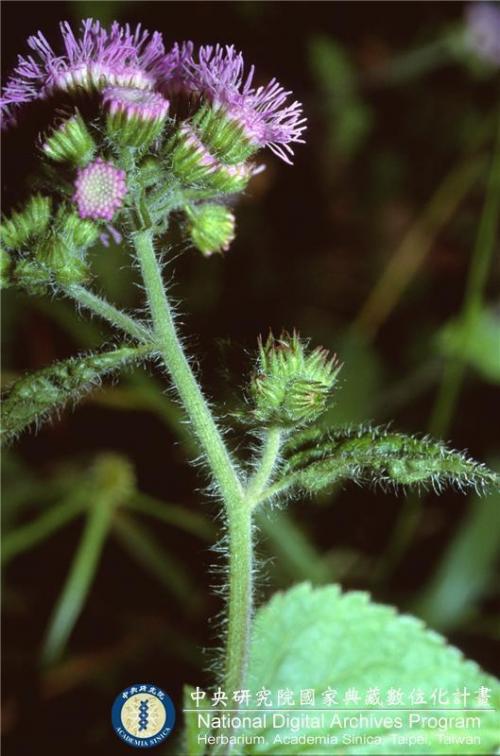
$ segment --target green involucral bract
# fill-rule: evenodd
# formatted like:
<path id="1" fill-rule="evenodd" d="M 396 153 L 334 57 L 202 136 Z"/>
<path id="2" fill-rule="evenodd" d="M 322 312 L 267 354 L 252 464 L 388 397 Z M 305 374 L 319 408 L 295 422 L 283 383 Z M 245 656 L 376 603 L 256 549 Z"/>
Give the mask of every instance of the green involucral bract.
<path id="1" fill-rule="evenodd" d="M 13 212 L 9 218 L 3 218 L 0 230 L 0 237 L 1 243 L 10 249 L 18 251 L 22 249 L 30 239 L 35 238 L 43 234 L 47 227 L 51 216 L 51 209 L 52 203 L 50 198 L 37 194 L 32 196 L 25 206 L 22 211 Z"/>
<path id="2" fill-rule="evenodd" d="M 309 351 L 297 334 L 290 335 L 285 333 L 277 340 L 271 333 L 266 342 L 259 341 L 259 351 L 256 369 L 250 383 L 250 394 L 255 421 L 265 426 L 274 426 L 286 428 L 300 427 L 316 420 L 325 409 L 334 387 L 340 367 L 335 357 L 330 357 L 327 351 L 321 348 Z"/>
<path id="3" fill-rule="evenodd" d="M 96 144 L 86 125 L 86 124 L 78 110 L 74 115 L 54 127 L 42 144 L 43 153 L 54 162 L 69 162 L 79 166 L 84 165 L 91 161 L 96 151 Z"/>

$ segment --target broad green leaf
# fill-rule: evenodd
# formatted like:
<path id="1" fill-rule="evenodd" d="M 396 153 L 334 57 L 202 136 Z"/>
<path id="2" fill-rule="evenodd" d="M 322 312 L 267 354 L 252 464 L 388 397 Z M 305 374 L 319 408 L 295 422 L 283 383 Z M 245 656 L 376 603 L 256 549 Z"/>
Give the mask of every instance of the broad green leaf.
<path id="1" fill-rule="evenodd" d="M 438 347 L 442 353 L 449 357 L 458 358 L 467 363 L 476 370 L 484 379 L 493 383 L 500 383 L 500 314 L 484 308 L 472 321 L 470 325 L 457 320 L 448 323 L 439 333 L 437 339 Z"/>
<path id="2" fill-rule="evenodd" d="M 386 487 L 413 486 L 420 488 L 432 487 L 438 493 L 447 485 L 462 490 L 472 488 L 480 492 L 489 488 L 496 489 L 499 485 L 499 477 L 485 466 L 468 458 L 464 453 L 449 450 L 444 444 L 426 437 L 420 438 L 392 432 L 387 428 L 362 425 L 328 430 L 312 428 L 291 439 L 284 449 L 284 461 L 280 478 L 264 493 L 263 498 L 295 486 L 310 492 L 320 491 L 342 480 L 379 484 Z"/>
<path id="3" fill-rule="evenodd" d="M 269 690 L 273 708 L 277 708 L 277 691 L 289 689 L 296 693 L 297 704 L 301 690 L 315 690 L 315 706 L 294 706 L 290 704 L 276 716 L 282 727 L 273 726 L 273 712 L 258 710 L 250 715 L 264 717 L 236 735 L 263 736 L 264 742 L 235 747 L 233 754 L 389 754 L 477 754 L 493 753 L 500 740 L 500 717 L 491 708 L 500 703 L 500 683 L 471 661 L 465 660 L 460 651 L 448 645 L 443 637 L 428 629 L 417 618 L 398 614 L 393 608 L 373 603 L 367 594 L 356 592 L 344 593 L 336 586 L 314 588 L 306 582 L 275 596 L 255 617 L 249 665 L 248 686 L 254 696 L 261 689 Z M 440 742 L 440 731 L 427 726 L 420 720 L 411 717 L 445 717 L 449 724 L 446 735 L 458 738 L 468 734 L 478 735 L 480 742 L 467 745 Z M 462 705 L 453 701 L 454 692 L 465 688 L 471 695 L 465 706 L 476 711 L 445 711 L 446 708 L 461 709 Z M 306 744 L 292 740 L 298 736 L 333 737 L 330 743 Z M 426 740 L 417 747 L 394 741 L 395 737 L 409 737 L 421 734 Z M 451 701 L 434 706 L 431 701 L 433 692 L 440 689 L 448 693 Z M 463 729 L 459 726 L 466 716 L 478 717 L 481 723 L 478 729 Z M 477 702 L 476 697 L 481 687 L 489 689 L 491 698 L 488 707 Z M 366 704 L 367 692 L 376 689 L 380 691 L 382 705 Z M 404 703 L 386 704 L 390 690 L 401 690 Z M 354 689 L 360 695 L 360 703 L 343 703 L 345 691 Z M 323 691 L 337 691 L 338 705 L 325 703 Z M 411 706 L 411 694 L 419 689 L 426 702 Z M 287 719 L 288 715 L 299 716 L 320 716 L 317 722 Z M 384 717 L 401 718 L 401 726 L 380 722 Z M 365 738 L 364 742 L 348 742 L 354 736 Z M 325 712 L 313 711 L 314 707 L 324 708 Z M 381 739 L 370 743 L 368 737 Z"/>
<path id="4" fill-rule="evenodd" d="M 8 389 L 3 403 L 2 422 L 2 434 L 4 442 L 9 442 L 28 426 L 33 423 L 40 424 L 50 413 L 60 409 L 71 400 L 76 401 L 85 393 L 95 387 L 103 376 L 121 368 L 127 364 L 145 357 L 150 347 L 122 347 L 108 352 L 84 355 L 56 363 L 35 373 L 29 374 L 21 378 Z"/>

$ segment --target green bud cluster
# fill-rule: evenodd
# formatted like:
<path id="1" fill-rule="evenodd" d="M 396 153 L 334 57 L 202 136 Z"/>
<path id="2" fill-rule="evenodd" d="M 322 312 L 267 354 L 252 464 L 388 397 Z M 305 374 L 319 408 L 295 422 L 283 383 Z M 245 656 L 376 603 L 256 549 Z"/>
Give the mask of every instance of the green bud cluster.
<path id="1" fill-rule="evenodd" d="M 210 203 L 186 207 L 186 214 L 188 218 L 188 233 L 195 247 L 206 256 L 227 250 L 235 235 L 235 217 L 230 209 L 222 205 Z"/>
<path id="2" fill-rule="evenodd" d="M 30 198 L 22 211 L 12 213 L 10 217 L 3 219 L 0 231 L 0 238 L 2 245 L 10 249 L 18 251 L 31 239 L 35 238 L 43 234 L 48 226 L 51 215 L 51 199 L 37 194 Z"/>
<path id="3" fill-rule="evenodd" d="M 96 149 L 96 145 L 80 113 L 78 112 L 53 129 L 49 136 L 42 142 L 42 150 L 45 155 L 56 162 L 69 162 L 81 166 L 86 164 L 92 160 Z"/>
<path id="4" fill-rule="evenodd" d="M 250 393 L 254 408 L 253 413 L 256 420 L 263 425 L 287 428 L 304 426 L 318 418 L 325 410 L 340 368 L 335 356 L 331 357 L 323 347 L 309 352 L 296 333 L 290 335 L 284 332 L 278 340 L 271 333 L 266 342 L 259 341 L 258 365 L 250 384 Z"/>
<path id="5" fill-rule="evenodd" d="M 12 282 L 35 294 L 42 294 L 48 291 L 52 282 L 67 285 L 84 282 L 90 274 L 85 260 L 86 251 L 96 242 L 99 235 L 99 227 L 93 222 L 79 217 L 76 212 L 65 205 L 60 207 L 53 222 L 49 227 L 51 204 L 48 198 L 34 195 L 21 213 L 15 213 L 2 225 L 2 241 L 5 246 L 20 254 L 14 256 L 4 249 L 2 253 L 2 271 L 3 285 Z M 30 249 L 24 248 L 30 240 Z"/>
<path id="6" fill-rule="evenodd" d="M 86 250 L 95 243 L 99 235 L 99 230 L 96 224 L 89 220 L 82 219 L 73 211 L 63 206 L 59 211 L 53 228 L 39 246 L 36 253 L 36 259 L 42 266 L 46 268 L 55 281 L 64 285 L 83 283 L 89 276 L 89 272 L 85 257 Z"/>

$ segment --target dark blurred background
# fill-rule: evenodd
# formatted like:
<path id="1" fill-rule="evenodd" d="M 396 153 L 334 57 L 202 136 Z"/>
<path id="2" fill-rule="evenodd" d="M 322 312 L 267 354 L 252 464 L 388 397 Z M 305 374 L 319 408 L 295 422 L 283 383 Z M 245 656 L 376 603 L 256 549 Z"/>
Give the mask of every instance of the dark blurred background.
<path id="1" fill-rule="evenodd" d="M 498 254 L 491 265 L 481 297 L 481 318 L 464 354 L 457 320 L 463 308 L 485 198 L 498 121 L 498 70 L 467 47 L 463 3 L 305 2 L 3 2 L 3 75 L 27 49 L 26 37 L 40 29 L 57 46 L 59 19 L 74 22 L 89 16 L 162 30 L 167 45 L 176 40 L 235 43 L 263 82 L 274 76 L 302 101 L 309 120 L 306 145 L 298 146 L 293 169 L 266 153 L 267 170 L 255 178 L 237 209 L 237 236 L 228 253 L 206 260 L 177 237 L 166 272 L 183 314 L 183 330 L 210 396 L 220 402 L 220 416 L 232 411 L 249 372 L 258 334 L 293 328 L 337 353 L 345 366 L 332 422 L 388 421 L 405 432 L 432 432 L 498 468 L 499 383 Z M 107 538 L 92 587 L 64 651 L 48 666 L 39 661 L 46 629 L 83 531 L 79 517 L 9 560 L 4 575 L 4 729 L 8 756 L 36 753 L 112 754 L 124 751 L 107 722 L 111 703 L 122 687 L 143 680 L 163 686 L 181 709 L 182 684 L 209 685 L 210 648 L 221 644 L 216 616 L 222 608 L 210 539 L 217 538 L 217 505 L 202 492 L 206 482 L 200 469 L 185 463 L 195 456 L 160 372 L 151 367 L 149 380 L 129 371 L 38 432 L 26 434 L 4 454 L 5 534 L 31 521 L 87 485 L 90 465 L 110 450 L 133 465 L 139 501 L 171 503 L 171 525 L 145 513 L 126 514 Z M 261 520 L 263 572 L 259 599 L 298 580 L 340 581 L 344 588 L 369 590 L 376 599 L 419 614 L 490 672 L 498 671 L 499 606 L 497 570 L 499 502 L 494 496 L 480 501 L 454 492 L 415 499 L 350 486 Z M 103 324 L 77 316 L 69 303 L 8 292 L 4 295 L 4 381 L 112 338 Z M 36 111 L 4 138 L 4 212 L 22 199 L 26 178 L 34 167 L 33 133 L 39 116 Z M 141 299 L 125 252 L 112 246 L 94 255 L 96 286 L 121 305 L 132 309 Z M 459 386 L 446 385 L 447 366 L 458 359 L 467 367 Z M 182 510 L 202 515 L 196 535 L 183 521 Z M 238 430 L 230 438 L 244 457 L 249 445 Z"/>

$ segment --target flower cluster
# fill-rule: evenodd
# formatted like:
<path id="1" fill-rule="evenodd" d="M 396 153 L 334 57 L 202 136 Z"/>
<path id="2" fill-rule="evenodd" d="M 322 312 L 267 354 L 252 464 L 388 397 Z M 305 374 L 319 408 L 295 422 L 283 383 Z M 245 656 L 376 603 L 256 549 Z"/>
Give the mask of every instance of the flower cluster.
<path id="1" fill-rule="evenodd" d="M 60 197 L 82 221 L 86 219 L 96 224 L 102 234 L 128 199 L 126 207 L 161 232 L 165 227 L 165 213 L 175 207 L 183 212 L 185 234 L 203 255 L 226 250 L 234 237 L 235 219 L 230 208 L 231 196 L 243 192 L 252 177 L 264 167 L 253 162 L 256 151 L 266 147 L 286 162 L 291 163 L 294 144 L 303 142 L 305 123 L 301 105 L 274 79 L 262 86 L 255 85 L 255 67 L 246 68 L 242 54 L 232 46 L 203 46 L 196 50 L 192 42 L 176 43 L 167 51 L 161 33 L 114 22 L 109 28 L 92 19 L 85 19 L 76 33 L 67 21 L 60 24 L 61 50 L 55 50 L 40 31 L 27 39 L 31 54 L 20 57 L 2 92 L 1 104 L 5 123 L 14 123 L 23 115 L 25 106 L 36 101 L 56 101 L 62 93 L 68 101 L 78 96 L 78 105 L 56 110 L 53 122 L 38 142 L 46 162 L 58 163 L 62 172 L 58 189 Z M 97 105 L 97 118 L 82 116 Z M 54 164 L 46 173 L 54 177 Z"/>
<path id="2" fill-rule="evenodd" d="M 192 42 L 177 43 L 166 53 L 161 33 L 150 33 L 139 25 L 134 29 L 114 22 L 109 30 L 93 19 L 83 20 L 77 36 L 67 22 L 61 22 L 60 29 L 64 51 L 62 55 L 56 53 L 42 33 L 29 37 L 28 45 L 35 54 L 21 57 L 3 92 L 1 103 L 7 121 L 26 103 L 51 97 L 58 92 L 106 90 L 105 99 L 112 110 L 124 108 L 136 115 L 145 114 L 155 118 L 166 113 L 168 105 L 160 95 L 186 94 L 199 96 L 217 112 L 238 125 L 246 139 L 255 149 L 267 146 L 286 162 L 290 162 L 293 143 L 301 142 L 305 125 L 300 102 L 287 103 L 290 94 L 273 78 L 266 86 L 253 87 L 254 71 L 253 65 L 245 76 L 244 57 L 231 46 L 202 46 L 196 58 Z M 138 94 L 137 90 L 154 90 L 151 98 Z M 135 94 L 122 92 L 124 88 L 135 90 Z"/>

